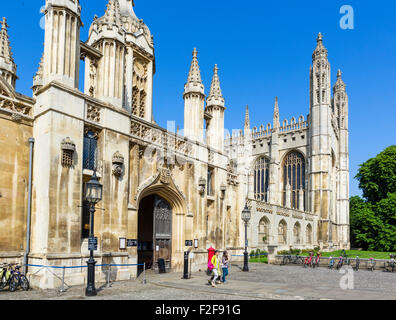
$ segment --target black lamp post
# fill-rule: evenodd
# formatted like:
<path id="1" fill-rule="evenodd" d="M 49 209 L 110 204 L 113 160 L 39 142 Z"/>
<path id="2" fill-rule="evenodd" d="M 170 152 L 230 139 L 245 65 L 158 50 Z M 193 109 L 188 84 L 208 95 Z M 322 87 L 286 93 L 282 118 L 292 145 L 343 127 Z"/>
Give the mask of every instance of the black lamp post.
<path id="1" fill-rule="evenodd" d="M 250 220 L 251 216 L 251 212 L 248 207 L 246 202 L 245 207 L 242 212 L 242 219 L 245 223 L 245 243 L 244 262 L 243 271 L 246 272 L 250 271 L 249 270 L 248 263 L 248 253 L 247 249 L 248 245 L 247 232 L 248 223 Z"/>
<path id="2" fill-rule="evenodd" d="M 95 205 L 102 200 L 102 192 L 103 186 L 99 182 L 96 175 L 96 170 L 95 170 L 89 182 L 85 184 L 84 196 L 85 200 L 89 204 L 90 218 L 89 246 L 90 253 L 90 257 L 87 262 L 88 268 L 88 275 L 86 292 L 86 296 L 96 296 L 97 294 L 95 286 L 95 267 L 96 261 L 94 260 L 93 253 L 95 247 L 94 228 L 94 221 Z"/>

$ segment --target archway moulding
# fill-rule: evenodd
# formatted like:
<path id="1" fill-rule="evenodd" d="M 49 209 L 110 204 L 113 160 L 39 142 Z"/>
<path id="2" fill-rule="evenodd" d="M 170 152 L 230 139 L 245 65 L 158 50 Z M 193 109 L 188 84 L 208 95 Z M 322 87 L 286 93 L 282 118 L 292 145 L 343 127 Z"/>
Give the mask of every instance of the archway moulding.
<path id="1" fill-rule="evenodd" d="M 170 169 L 166 168 L 159 168 L 156 174 L 151 177 L 144 182 L 138 187 L 137 192 L 135 199 L 138 207 L 143 198 L 155 194 L 165 199 L 171 205 L 173 210 L 175 214 L 181 214 L 185 215 L 189 212 L 188 210 L 187 201 L 185 196 L 176 184 L 174 180 Z"/>

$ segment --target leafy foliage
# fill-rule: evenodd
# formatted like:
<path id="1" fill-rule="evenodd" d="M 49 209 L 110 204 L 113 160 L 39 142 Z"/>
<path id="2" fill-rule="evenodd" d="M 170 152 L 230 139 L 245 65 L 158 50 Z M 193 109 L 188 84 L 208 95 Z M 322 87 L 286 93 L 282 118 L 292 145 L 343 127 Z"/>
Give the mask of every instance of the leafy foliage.
<path id="1" fill-rule="evenodd" d="M 388 193 L 396 193 L 396 145 L 387 148 L 374 158 L 370 159 L 361 165 L 358 173 L 355 178 L 359 180 L 359 186 L 363 191 L 363 197 L 367 199 L 368 202 L 372 203 L 376 203 L 381 200 L 387 198 Z"/>
<path id="2" fill-rule="evenodd" d="M 396 251 L 396 146 L 391 146 L 375 157 L 362 164 L 356 177 L 359 181 L 359 186 L 363 191 L 364 200 L 358 196 L 350 198 L 350 213 L 351 239 L 352 245 L 368 250 L 387 251 Z"/>

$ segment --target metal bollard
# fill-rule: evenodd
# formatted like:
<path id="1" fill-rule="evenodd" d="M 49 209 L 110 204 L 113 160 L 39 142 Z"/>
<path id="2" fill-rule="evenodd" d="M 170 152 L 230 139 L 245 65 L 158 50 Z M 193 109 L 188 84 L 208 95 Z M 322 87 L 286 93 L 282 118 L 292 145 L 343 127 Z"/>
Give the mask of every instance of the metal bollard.
<path id="1" fill-rule="evenodd" d="M 64 284 L 65 282 L 65 266 L 63 266 L 62 275 L 62 284 L 60 290 L 61 293 L 65 292 Z"/>
<path id="2" fill-rule="evenodd" d="M 111 266 L 110 264 L 108 269 L 107 276 L 107 288 L 111 287 L 110 286 L 110 276 L 111 270 Z"/>
<path id="3" fill-rule="evenodd" d="M 143 282 L 141 283 L 146 284 L 147 283 L 146 280 L 146 264 L 144 261 L 143 270 Z"/>

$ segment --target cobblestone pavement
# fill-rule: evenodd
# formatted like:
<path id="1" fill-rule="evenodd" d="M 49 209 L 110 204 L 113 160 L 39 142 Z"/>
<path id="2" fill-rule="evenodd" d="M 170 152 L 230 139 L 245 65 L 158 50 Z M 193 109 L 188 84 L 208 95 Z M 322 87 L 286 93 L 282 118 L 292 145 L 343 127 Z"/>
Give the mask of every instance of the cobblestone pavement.
<path id="1" fill-rule="evenodd" d="M 192 275 L 192 279 L 186 280 L 181 279 L 181 273 L 172 273 L 160 275 L 147 275 L 147 284 L 143 284 L 138 280 L 112 283 L 108 289 L 105 284 L 97 284 L 98 296 L 91 298 L 86 298 L 84 294 L 85 289 L 81 286 L 69 288 L 66 292 L 61 293 L 56 290 L 31 290 L 27 292 L 20 291 L 13 293 L 6 291 L 0 292 L 0 300 L 26 299 L 31 300 L 43 299 L 54 300 L 75 300 L 88 299 L 111 300 L 240 300 L 290 299 L 296 300 L 309 299 L 335 299 L 339 300 L 350 299 L 354 300 L 365 299 L 369 300 L 382 299 L 396 299 L 396 274 L 379 271 L 372 272 L 363 270 L 353 273 L 353 290 L 342 290 L 339 282 L 349 274 L 346 270 L 342 273 L 324 268 L 314 269 L 305 269 L 300 266 L 280 266 L 260 264 L 250 264 L 250 272 L 241 272 L 242 265 L 232 265 L 230 269 L 230 275 L 226 284 L 213 288 L 206 283 L 208 278 L 204 272 L 197 272 Z"/>

